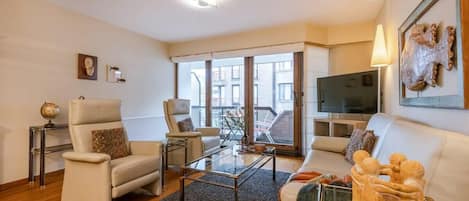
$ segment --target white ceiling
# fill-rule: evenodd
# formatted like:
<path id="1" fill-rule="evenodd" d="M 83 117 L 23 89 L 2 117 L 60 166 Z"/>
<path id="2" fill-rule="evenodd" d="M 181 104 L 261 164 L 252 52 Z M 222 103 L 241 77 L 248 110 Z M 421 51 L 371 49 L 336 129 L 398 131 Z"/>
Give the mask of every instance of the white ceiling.
<path id="1" fill-rule="evenodd" d="M 115 25 L 140 33 L 162 41 L 171 42 L 177 42 L 233 33 L 296 22 L 309 22 L 322 25 L 332 25 L 365 21 L 375 19 L 385 0 L 218 0 L 220 4 L 218 8 L 196 8 L 187 3 L 193 0 L 49 0 L 57 4 Z"/>

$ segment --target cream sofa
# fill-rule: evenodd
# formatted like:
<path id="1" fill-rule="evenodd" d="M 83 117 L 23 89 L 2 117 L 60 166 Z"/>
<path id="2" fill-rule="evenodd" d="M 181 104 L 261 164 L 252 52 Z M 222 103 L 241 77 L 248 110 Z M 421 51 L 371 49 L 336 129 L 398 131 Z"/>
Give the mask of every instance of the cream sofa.
<path id="1" fill-rule="evenodd" d="M 378 137 L 378 140 L 373 151 L 372 156 L 376 158 L 382 163 L 389 163 L 388 159 L 391 154 L 397 152 L 404 153 L 409 159 L 421 161 L 425 168 L 425 178 L 427 182 L 426 189 L 426 195 L 431 197 L 439 201 L 460 201 L 469 199 L 469 191 L 467 191 L 469 184 L 469 136 L 465 136 L 461 134 L 434 128 L 424 125 L 383 114 L 376 114 L 370 120 L 367 127 L 368 130 L 373 130 Z M 348 144 L 348 139 L 340 138 L 315 137 L 307 156 L 302 166 L 297 172 L 310 171 L 318 171 L 324 173 L 330 173 L 342 176 L 349 174 L 351 165 L 344 160 L 344 156 L 339 153 Z M 280 194 L 281 201 L 296 201 L 296 196 L 301 187 L 306 184 L 290 183 L 284 186 Z"/>

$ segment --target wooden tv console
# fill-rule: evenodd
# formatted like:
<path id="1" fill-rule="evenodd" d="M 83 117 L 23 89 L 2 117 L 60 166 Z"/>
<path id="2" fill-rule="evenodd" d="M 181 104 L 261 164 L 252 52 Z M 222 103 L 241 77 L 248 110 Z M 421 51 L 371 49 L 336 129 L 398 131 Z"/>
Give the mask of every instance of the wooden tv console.
<path id="1" fill-rule="evenodd" d="M 353 130 L 357 128 L 364 129 L 366 128 L 368 121 L 360 120 L 335 119 L 329 118 L 317 118 L 313 120 L 314 130 L 314 135 L 317 136 L 343 137 L 350 137 L 351 134 Z"/>

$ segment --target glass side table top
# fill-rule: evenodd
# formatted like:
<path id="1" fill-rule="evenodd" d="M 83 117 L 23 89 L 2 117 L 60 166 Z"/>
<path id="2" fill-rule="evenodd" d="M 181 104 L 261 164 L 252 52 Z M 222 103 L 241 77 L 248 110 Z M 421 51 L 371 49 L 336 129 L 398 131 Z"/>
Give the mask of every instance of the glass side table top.
<path id="1" fill-rule="evenodd" d="M 188 163 L 185 168 L 186 169 L 203 172 L 213 173 L 222 175 L 230 177 L 238 177 L 247 171 L 266 159 L 271 159 L 275 153 L 275 148 L 268 148 L 264 153 L 246 152 L 240 153 L 238 152 L 239 146 L 233 146 L 220 149 L 204 156 L 200 157 L 200 158 Z"/>

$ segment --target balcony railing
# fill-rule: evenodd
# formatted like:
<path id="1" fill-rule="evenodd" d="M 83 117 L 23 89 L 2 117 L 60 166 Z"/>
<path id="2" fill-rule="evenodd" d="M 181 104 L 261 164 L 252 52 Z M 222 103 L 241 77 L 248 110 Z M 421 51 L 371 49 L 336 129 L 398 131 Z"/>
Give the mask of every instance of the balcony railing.
<path id="1" fill-rule="evenodd" d="M 223 121 L 223 115 L 229 111 L 233 111 L 239 109 L 245 109 L 241 106 L 237 106 L 233 105 L 234 106 L 212 106 L 212 126 L 220 128 L 225 132 L 227 128 Z M 272 107 L 258 106 L 254 106 L 254 112 L 255 110 L 254 119 L 256 121 L 264 120 L 267 118 L 275 118 L 278 114 Z M 195 127 L 203 127 L 205 124 L 205 112 L 206 106 L 192 106 L 192 118 L 194 123 L 196 123 Z"/>

